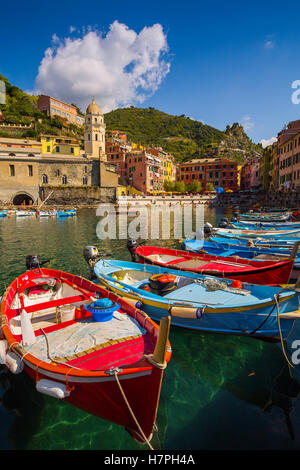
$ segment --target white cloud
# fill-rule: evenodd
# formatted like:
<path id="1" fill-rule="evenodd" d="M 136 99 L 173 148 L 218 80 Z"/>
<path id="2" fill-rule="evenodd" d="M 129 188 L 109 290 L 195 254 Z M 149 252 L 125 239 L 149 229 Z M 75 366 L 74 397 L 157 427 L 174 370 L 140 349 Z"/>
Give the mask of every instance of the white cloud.
<path id="1" fill-rule="evenodd" d="M 271 145 L 278 140 L 277 139 L 276 137 L 272 137 L 269 139 L 262 139 L 260 142 L 263 148 L 265 148 L 270 145 Z"/>
<path id="2" fill-rule="evenodd" d="M 59 41 L 55 35 L 55 40 L 45 52 L 38 71 L 35 84 L 35 93 L 47 94 L 78 105 L 84 110 L 93 97 L 104 113 L 118 107 L 141 103 L 156 91 L 170 70 L 170 63 L 167 56 L 168 46 L 166 37 L 160 24 L 155 24 L 150 27 L 145 27 L 138 33 L 115 20 L 110 26 L 106 35 L 97 31 L 92 31 L 88 29 L 82 33 L 81 37 L 69 37 Z"/>
<path id="3" fill-rule="evenodd" d="M 243 127 L 245 131 L 251 130 L 254 126 L 254 124 L 251 117 L 248 115 L 244 115 L 246 116 L 243 116 L 240 123 Z"/>
<path id="4" fill-rule="evenodd" d="M 265 49 L 273 49 L 275 45 L 274 41 L 270 40 L 266 40 L 264 44 Z"/>
<path id="5" fill-rule="evenodd" d="M 264 48 L 267 49 L 273 49 L 275 46 L 274 34 L 268 34 L 264 42 Z"/>

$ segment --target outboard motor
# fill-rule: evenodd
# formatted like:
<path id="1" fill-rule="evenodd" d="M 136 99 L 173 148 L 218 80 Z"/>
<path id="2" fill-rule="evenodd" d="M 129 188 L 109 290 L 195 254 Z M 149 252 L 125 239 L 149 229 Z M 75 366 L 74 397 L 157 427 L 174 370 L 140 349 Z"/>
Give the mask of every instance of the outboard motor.
<path id="1" fill-rule="evenodd" d="M 138 244 L 135 240 L 129 239 L 127 242 L 127 249 L 129 250 L 131 257 L 131 258 L 133 262 L 136 262 L 136 249 L 138 245 Z"/>
<path id="2" fill-rule="evenodd" d="M 99 252 L 97 248 L 93 246 L 85 246 L 83 253 L 85 260 L 89 266 L 91 261 L 96 261 L 99 257 L 100 256 Z"/>
<path id="3" fill-rule="evenodd" d="M 213 226 L 209 223 L 208 222 L 204 224 L 204 233 L 207 234 L 211 234 L 213 229 Z"/>
<path id="4" fill-rule="evenodd" d="M 232 224 L 233 223 L 239 222 L 238 221 L 237 217 L 232 217 L 231 220 Z"/>
<path id="5" fill-rule="evenodd" d="M 219 223 L 219 228 L 226 228 L 228 225 L 228 219 L 226 218 L 222 218 L 220 222 Z"/>
<path id="6" fill-rule="evenodd" d="M 28 255 L 26 258 L 26 266 L 28 270 L 32 270 L 40 268 L 45 264 L 49 262 L 51 260 L 40 261 L 40 259 L 38 255 Z"/>
<path id="7" fill-rule="evenodd" d="M 224 221 L 220 221 L 219 225 L 217 226 L 220 228 L 225 228 L 229 225 Z"/>

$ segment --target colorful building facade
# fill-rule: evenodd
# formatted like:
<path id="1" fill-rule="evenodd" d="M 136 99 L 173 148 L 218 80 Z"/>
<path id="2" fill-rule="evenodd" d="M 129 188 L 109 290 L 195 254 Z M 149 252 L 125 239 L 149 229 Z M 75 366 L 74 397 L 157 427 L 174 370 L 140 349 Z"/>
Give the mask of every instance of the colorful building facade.
<path id="1" fill-rule="evenodd" d="M 81 141 L 77 139 L 65 136 L 42 135 L 40 136 L 41 146 L 41 150 L 43 154 L 64 154 L 78 156 L 82 153 L 83 147 Z"/>
<path id="2" fill-rule="evenodd" d="M 195 159 L 188 162 L 185 162 L 178 165 L 178 180 L 188 184 L 198 180 L 202 185 L 203 190 L 207 189 L 208 185 L 215 188 L 220 187 L 234 191 L 238 190 L 238 165 L 236 162 L 220 158 L 204 158 L 200 159 Z"/>

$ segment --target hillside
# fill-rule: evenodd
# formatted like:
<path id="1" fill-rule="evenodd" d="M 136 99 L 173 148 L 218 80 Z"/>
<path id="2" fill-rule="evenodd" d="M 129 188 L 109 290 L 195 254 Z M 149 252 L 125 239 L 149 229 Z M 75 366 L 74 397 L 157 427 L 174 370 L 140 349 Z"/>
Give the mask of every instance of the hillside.
<path id="1" fill-rule="evenodd" d="M 6 97 L 5 104 L 0 104 L 0 124 L 8 124 L 6 127 L 0 126 L 0 135 L 7 137 L 21 137 L 36 138 L 41 134 L 64 135 L 82 138 L 83 129 L 73 124 L 70 124 L 60 119 L 49 119 L 39 110 L 37 104 L 38 96 L 30 95 L 13 85 L 4 77 L 0 73 L 0 80 L 4 80 L 6 91 Z M 25 125 L 31 125 L 30 129 L 21 127 Z M 16 127 L 10 127 L 13 123 Z"/>
<path id="2" fill-rule="evenodd" d="M 202 156 L 221 156 L 242 162 L 254 156 L 253 154 L 262 154 L 262 147 L 253 143 L 245 133 L 243 127 L 236 123 L 231 126 L 228 126 L 224 132 L 198 121 L 192 120 L 184 115 L 178 116 L 173 116 L 153 108 L 149 108 L 145 109 L 141 108 L 129 107 L 115 110 L 109 113 L 105 114 L 105 121 L 107 126 L 107 130 L 120 130 L 126 132 L 129 140 L 139 143 L 145 146 L 160 146 L 166 151 L 173 154 L 178 162 L 188 160 L 192 158 L 198 158 Z"/>
<path id="3" fill-rule="evenodd" d="M 185 161 L 194 158 L 198 158 L 202 156 L 219 156 L 237 161 L 241 163 L 254 156 L 262 154 L 262 147 L 252 142 L 238 123 L 226 127 L 225 131 L 221 131 L 213 127 L 189 118 L 184 115 L 174 116 L 152 108 L 138 108 L 133 107 L 118 109 L 105 114 L 105 120 L 108 130 L 120 130 L 127 133 L 129 141 L 139 143 L 145 146 L 160 146 L 166 151 L 174 155 L 177 162 Z M 8 137 L 19 137 L 38 138 L 40 134 L 65 135 L 83 139 L 83 129 L 60 118 L 49 119 L 37 107 L 37 96 L 27 94 L 12 84 L 0 74 L 0 80 L 5 81 L 6 91 L 6 104 L 0 104 L 0 124 L 6 124 L 6 126 L 0 126 L 0 135 Z M 31 125 L 24 129 L 23 125 Z"/>

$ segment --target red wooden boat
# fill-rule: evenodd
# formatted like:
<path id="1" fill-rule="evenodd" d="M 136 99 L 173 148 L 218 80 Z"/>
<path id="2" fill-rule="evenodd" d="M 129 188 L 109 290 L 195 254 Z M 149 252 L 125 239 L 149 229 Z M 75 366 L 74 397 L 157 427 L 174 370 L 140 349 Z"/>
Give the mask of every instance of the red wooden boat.
<path id="1" fill-rule="evenodd" d="M 164 370 L 171 356 L 171 348 L 168 339 L 170 317 L 163 318 L 160 327 L 143 312 L 123 299 L 101 287 L 81 277 L 53 269 L 32 268 L 13 281 L 4 294 L 1 304 L 1 314 L 2 338 L 0 342 L 0 358 L 13 373 L 19 373 L 24 369 L 35 382 L 37 390 L 65 401 L 87 412 L 109 421 L 122 425 L 138 442 L 150 444 L 157 413 Z"/>
<path id="2" fill-rule="evenodd" d="M 259 261 L 248 259 L 244 259 L 237 257 L 219 257 L 215 255 L 188 252 L 181 250 L 160 248 L 153 246 L 148 246 L 129 244 L 128 247 L 133 258 L 140 262 L 153 264 L 177 270 L 196 272 L 202 274 L 239 280 L 250 283 L 268 285 L 288 284 L 293 267 L 294 257 L 289 258 L 279 261 Z"/>

